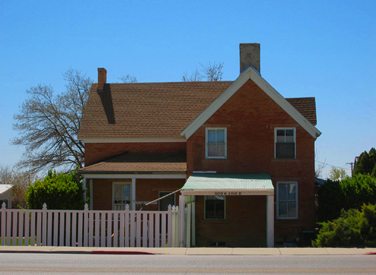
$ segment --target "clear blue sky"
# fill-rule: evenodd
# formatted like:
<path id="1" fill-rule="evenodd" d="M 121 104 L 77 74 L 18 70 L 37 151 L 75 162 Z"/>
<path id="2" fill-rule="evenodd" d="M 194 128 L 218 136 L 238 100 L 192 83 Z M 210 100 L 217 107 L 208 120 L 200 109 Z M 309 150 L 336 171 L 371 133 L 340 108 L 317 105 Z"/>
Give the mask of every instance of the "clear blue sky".
<path id="1" fill-rule="evenodd" d="M 96 81 L 98 67 L 105 67 L 108 72 L 108 82 L 119 82 L 119 77 L 129 74 L 134 76 L 141 82 L 180 81 L 183 74 L 193 72 L 200 63 L 224 62 L 224 80 L 235 80 L 239 73 L 239 43 L 261 42 L 261 74 L 270 84 L 285 97 L 316 97 L 318 121 L 317 127 L 323 134 L 316 142 L 318 160 L 332 165 L 349 169 L 347 162 L 352 162 L 358 153 L 376 146 L 376 20 L 376 0 L 350 1 L 345 0 L 331 1 L 167 1 L 41 1 L 26 1 L 0 0 L 0 82 L 2 86 L 0 106 L 0 166 L 11 166 L 19 160 L 24 149 L 10 145 L 10 140 L 18 134 L 12 130 L 13 116 L 27 97 L 26 90 L 40 83 L 52 85 L 56 91 L 64 90 L 63 72 L 70 68 L 78 69 Z M 331 167 L 328 165 L 323 177 Z"/>

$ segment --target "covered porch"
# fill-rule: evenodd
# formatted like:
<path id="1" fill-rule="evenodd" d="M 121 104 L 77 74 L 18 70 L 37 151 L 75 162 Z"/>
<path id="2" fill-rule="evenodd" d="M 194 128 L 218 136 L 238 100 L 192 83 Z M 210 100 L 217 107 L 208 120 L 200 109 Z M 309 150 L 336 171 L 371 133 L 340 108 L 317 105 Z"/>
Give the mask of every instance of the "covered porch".
<path id="1" fill-rule="evenodd" d="M 265 173 L 237 174 L 193 173 L 188 179 L 181 191 L 179 206 L 185 205 L 185 207 L 180 207 L 180 228 L 186 228 L 180 231 L 180 245 L 184 247 L 213 245 L 222 246 L 238 246 L 239 242 L 243 242 L 248 246 L 244 241 L 251 235 L 256 235 L 255 238 L 264 239 L 266 242 L 257 242 L 256 246 L 261 246 L 274 247 L 274 189 L 270 175 Z M 215 235 L 221 237 L 216 242 Z M 240 212 L 238 208 L 242 208 Z"/>

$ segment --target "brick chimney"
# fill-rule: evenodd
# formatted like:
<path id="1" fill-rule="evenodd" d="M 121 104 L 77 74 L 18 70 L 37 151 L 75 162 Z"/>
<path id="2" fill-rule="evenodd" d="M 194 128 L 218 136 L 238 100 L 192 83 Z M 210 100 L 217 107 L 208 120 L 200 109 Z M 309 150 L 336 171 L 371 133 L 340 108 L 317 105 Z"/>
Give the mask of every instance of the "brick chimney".
<path id="1" fill-rule="evenodd" d="M 98 90 L 103 90 L 104 86 L 105 82 L 106 84 L 107 78 L 107 70 L 104 68 L 98 68 Z"/>
<path id="2" fill-rule="evenodd" d="M 258 43 L 240 43 L 239 47 L 240 53 L 240 73 L 244 71 L 248 66 L 253 66 L 259 73 L 260 71 L 260 44 Z"/>

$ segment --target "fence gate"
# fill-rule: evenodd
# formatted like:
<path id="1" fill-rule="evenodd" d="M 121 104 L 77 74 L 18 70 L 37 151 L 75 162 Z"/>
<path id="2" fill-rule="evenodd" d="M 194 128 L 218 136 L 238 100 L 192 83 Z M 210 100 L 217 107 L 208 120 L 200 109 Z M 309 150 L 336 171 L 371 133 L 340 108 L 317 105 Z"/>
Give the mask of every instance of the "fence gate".
<path id="1" fill-rule="evenodd" d="M 177 206 L 169 206 L 168 211 L 131 211 L 127 205 L 125 211 L 102 211 L 88 210 L 87 203 L 84 210 L 48 210 L 46 205 L 40 210 L 31 210 L 7 209 L 3 203 L 0 213 L 0 245 L 15 246 L 31 245 L 32 246 L 60 246 L 83 247 L 178 247 L 178 218 L 179 212 Z"/>

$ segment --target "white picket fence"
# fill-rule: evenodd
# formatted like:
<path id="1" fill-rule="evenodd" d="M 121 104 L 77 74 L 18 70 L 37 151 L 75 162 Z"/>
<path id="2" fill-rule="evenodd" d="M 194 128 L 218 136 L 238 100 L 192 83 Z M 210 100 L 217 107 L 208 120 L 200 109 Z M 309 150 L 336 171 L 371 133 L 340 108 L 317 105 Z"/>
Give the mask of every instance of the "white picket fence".
<path id="1" fill-rule="evenodd" d="M 86 204 L 84 210 L 48 210 L 46 205 L 40 210 L 29 210 L 7 209 L 3 203 L 0 213 L 0 230 L 1 246 L 19 245 L 46 246 L 100 247 L 178 247 L 179 210 L 177 206 L 169 206 L 168 211 L 130 211 L 128 204 L 125 210 L 121 211 L 101 211 L 89 210 Z"/>

